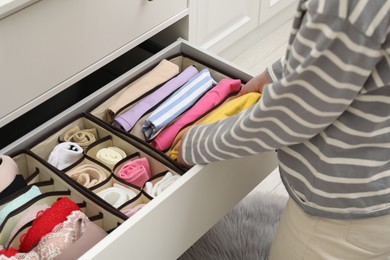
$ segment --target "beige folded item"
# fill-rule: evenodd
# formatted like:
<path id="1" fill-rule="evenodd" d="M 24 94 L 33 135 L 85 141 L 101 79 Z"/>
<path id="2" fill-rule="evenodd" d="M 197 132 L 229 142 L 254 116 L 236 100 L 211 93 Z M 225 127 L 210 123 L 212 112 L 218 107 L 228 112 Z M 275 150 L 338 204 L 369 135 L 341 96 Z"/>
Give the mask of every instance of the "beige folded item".
<path id="1" fill-rule="evenodd" d="M 69 176 L 74 180 L 80 184 L 87 188 L 90 188 L 105 180 L 107 177 L 103 170 L 101 168 L 96 165 L 92 164 L 84 164 L 76 167 L 65 173 Z"/>
<path id="2" fill-rule="evenodd" d="M 98 138 L 97 130 L 95 128 L 87 129 L 80 129 L 79 126 L 76 126 L 71 129 L 65 133 L 64 137 L 64 141 L 67 141 L 76 143 L 80 145 L 84 150 L 91 144 L 97 140 Z"/>
<path id="3" fill-rule="evenodd" d="M 128 89 L 123 92 L 119 96 L 108 108 L 108 112 L 109 118 L 113 119 L 119 110 L 128 104 L 134 101 L 141 96 L 161 84 L 167 81 L 179 73 L 179 66 L 167 60 L 163 59 L 161 62 L 150 71 L 134 82 L 129 85 Z"/>

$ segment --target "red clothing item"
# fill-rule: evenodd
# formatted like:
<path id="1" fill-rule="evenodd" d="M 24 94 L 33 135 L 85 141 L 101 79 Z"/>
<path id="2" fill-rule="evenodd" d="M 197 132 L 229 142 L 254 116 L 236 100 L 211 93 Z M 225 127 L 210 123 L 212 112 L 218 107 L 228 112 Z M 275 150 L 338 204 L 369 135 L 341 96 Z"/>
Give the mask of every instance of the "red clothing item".
<path id="1" fill-rule="evenodd" d="M 3 256 L 10 257 L 14 256 L 18 253 L 17 249 L 11 247 L 7 249 L 0 250 L 0 255 L 5 255 Z"/>
<path id="2" fill-rule="evenodd" d="M 27 231 L 21 238 L 19 252 L 29 252 L 41 239 L 45 235 L 51 232 L 56 225 L 65 221 L 72 211 L 81 210 L 75 202 L 66 197 L 62 197 L 52 204 L 51 207 L 42 212 L 38 213 L 39 215 L 34 221 L 31 227 Z"/>

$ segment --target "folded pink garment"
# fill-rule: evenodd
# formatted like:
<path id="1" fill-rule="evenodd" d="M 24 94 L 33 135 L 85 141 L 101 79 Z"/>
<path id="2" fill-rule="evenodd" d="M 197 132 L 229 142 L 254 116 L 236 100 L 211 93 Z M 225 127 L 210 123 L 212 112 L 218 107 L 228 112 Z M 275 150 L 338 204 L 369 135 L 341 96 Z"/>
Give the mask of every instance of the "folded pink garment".
<path id="1" fill-rule="evenodd" d="M 175 121 L 160 132 L 152 142 L 151 145 L 161 151 L 167 150 L 172 144 L 176 136 L 181 129 L 188 124 L 193 122 L 205 114 L 222 101 L 228 96 L 232 93 L 239 91 L 241 86 L 241 81 L 237 79 L 222 79 L 217 85 L 210 90 L 200 99 L 195 103 L 195 105 L 188 110 L 179 117 Z"/>
<path id="2" fill-rule="evenodd" d="M 143 187 L 144 184 L 151 176 L 149 164 L 146 158 L 138 158 L 140 159 L 131 160 L 125 163 L 118 172 L 117 175 L 119 177 L 126 181 L 139 187 Z"/>

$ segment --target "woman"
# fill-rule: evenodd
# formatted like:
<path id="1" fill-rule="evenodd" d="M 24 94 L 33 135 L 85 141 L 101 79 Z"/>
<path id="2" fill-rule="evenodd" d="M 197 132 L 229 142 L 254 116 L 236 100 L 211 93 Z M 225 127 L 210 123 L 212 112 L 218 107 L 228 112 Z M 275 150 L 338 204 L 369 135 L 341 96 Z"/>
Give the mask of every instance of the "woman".
<path id="1" fill-rule="evenodd" d="M 179 162 L 188 165 L 209 163 L 215 161 L 246 156 L 277 149 L 281 178 L 290 196 L 271 248 L 270 259 L 387 259 L 390 253 L 390 1 L 384 0 L 367 1 L 349 0 L 338 1 L 330 0 L 309 0 L 299 2 L 285 58 L 275 63 L 263 73 L 249 81 L 242 89 L 240 94 L 256 91 L 264 93 L 258 103 L 237 115 L 212 124 L 193 127 L 188 131 L 181 144 Z"/>

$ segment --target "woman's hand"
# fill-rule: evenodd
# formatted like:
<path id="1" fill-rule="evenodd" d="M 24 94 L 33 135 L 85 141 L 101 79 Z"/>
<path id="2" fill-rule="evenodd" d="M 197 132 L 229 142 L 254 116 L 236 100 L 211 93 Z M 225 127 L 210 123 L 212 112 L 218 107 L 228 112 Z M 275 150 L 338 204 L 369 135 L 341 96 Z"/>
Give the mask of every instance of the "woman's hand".
<path id="1" fill-rule="evenodd" d="M 250 80 L 243 86 L 237 96 L 241 96 L 251 92 L 257 92 L 262 93 L 264 86 L 270 83 L 270 82 L 265 72 L 263 72 Z"/>

